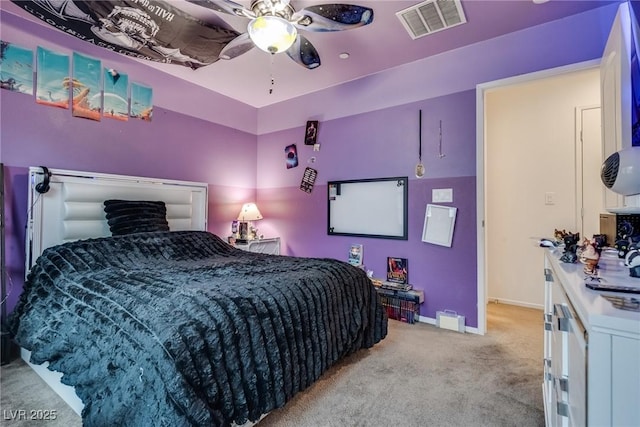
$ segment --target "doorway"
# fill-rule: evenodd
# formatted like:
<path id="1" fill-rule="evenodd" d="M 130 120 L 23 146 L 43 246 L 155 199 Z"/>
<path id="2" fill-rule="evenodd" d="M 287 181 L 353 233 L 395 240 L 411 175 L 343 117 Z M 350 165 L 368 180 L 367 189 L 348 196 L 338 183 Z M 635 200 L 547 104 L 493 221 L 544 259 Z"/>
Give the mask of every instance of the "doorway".
<path id="1" fill-rule="evenodd" d="M 542 268 L 544 256 L 537 243 L 541 237 L 552 237 L 555 228 L 575 232 L 578 226 L 578 204 L 585 201 L 582 197 L 582 185 L 578 188 L 577 168 L 578 150 L 576 145 L 577 111 L 583 106 L 596 106 L 600 100 L 598 61 L 588 62 L 499 81 L 478 86 L 477 95 L 478 132 L 477 141 L 478 290 L 479 333 L 486 333 L 486 305 L 489 300 L 533 308 L 543 308 Z"/>

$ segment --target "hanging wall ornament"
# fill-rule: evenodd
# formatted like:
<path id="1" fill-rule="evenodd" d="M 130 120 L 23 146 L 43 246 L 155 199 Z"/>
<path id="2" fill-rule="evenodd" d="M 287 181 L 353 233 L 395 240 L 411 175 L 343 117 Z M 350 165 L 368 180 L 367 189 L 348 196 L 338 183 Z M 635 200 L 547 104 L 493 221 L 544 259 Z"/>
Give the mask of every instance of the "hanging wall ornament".
<path id="1" fill-rule="evenodd" d="M 440 120 L 439 123 L 439 158 L 442 158 L 446 156 L 443 152 L 442 149 L 442 120 Z"/>
<path id="2" fill-rule="evenodd" d="M 419 110 L 419 161 L 417 165 L 416 164 L 415 173 L 416 177 L 421 178 L 424 176 L 425 172 L 425 168 L 422 162 L 422 110 Z"/>

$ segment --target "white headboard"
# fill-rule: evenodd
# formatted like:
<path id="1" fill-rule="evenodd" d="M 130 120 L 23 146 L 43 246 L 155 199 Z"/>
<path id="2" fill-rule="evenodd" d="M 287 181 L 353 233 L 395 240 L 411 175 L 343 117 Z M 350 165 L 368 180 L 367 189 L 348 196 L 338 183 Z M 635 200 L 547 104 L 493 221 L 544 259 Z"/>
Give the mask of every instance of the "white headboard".
<path id="1" fill-rule="evenodd" d="M 204 183 L 148 178 L 130 176 L 49 169 L 51 175 L 49 183 L 50 189 L 44 193 L 39 193 L 36 189 L 37 184 L 42 183 L 45 177 L 42 167 L 31 167 L 29 171 L 28 200 L 28 213 L 26 239 L 26 275 L 35 260 L 46 248 L 69 241 L 89 238 L 102 237 L 111 235 L 105 215 L 103 201 L 109 199 L 142 200 L 162 201 L 166 204 L 169 227 L 171 231 L 186 230 L 207 230 L 208 185 Z"/>

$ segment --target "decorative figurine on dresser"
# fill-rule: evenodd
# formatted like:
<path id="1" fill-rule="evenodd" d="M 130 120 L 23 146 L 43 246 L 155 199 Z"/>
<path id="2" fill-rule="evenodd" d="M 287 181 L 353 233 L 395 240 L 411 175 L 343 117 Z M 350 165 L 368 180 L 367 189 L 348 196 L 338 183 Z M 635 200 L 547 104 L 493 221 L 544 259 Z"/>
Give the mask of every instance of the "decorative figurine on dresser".
<path id="1" fill-rule="evenodd" d="M 595 236 L 593 240 L 584 239 L 582 246 L 576 250 L 576 254 L 579 260 L 584 266 L 583 270 L 586 275 L 591 276 L 597 276 L 598 262 L 600 258 L 601 248 Z"/>
<path id="2" fill-rule="evenodd" d="M 580 239 L 580 234 L 576 233 L 574 234 L 563 230 L 563 234 L 562 239 L 564 242 L 564 252 L 560 259 L 560 261 L 567 263 L 575 263 L 578 258 L 576 254 L 578 247 L 578 243 Z"/>
<path id="3" fill-rule="evenodd" d="M 625 257 L 625 264 L 629 269 L 629 276 L 636 278 L 640 278 L 640 243 L 634 244 L 636 245 L 631 246 L 627 253 Z"/>

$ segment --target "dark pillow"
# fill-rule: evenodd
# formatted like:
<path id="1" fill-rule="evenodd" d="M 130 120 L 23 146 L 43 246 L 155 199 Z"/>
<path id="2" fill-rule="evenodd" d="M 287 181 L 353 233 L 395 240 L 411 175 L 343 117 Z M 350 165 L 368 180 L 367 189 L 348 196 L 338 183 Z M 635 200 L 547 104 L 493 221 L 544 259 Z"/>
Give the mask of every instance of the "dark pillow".
<path id="1" fill-rule="evenodd" d="M 104 209 L 106 216 L 112 235 L 120 235 L 143 232 L 166 231 L 170 231 L 166 217 L 166 207 L 164 202 L 158 201 L 124 200 L 112 199 L 104 201 Z"/>

